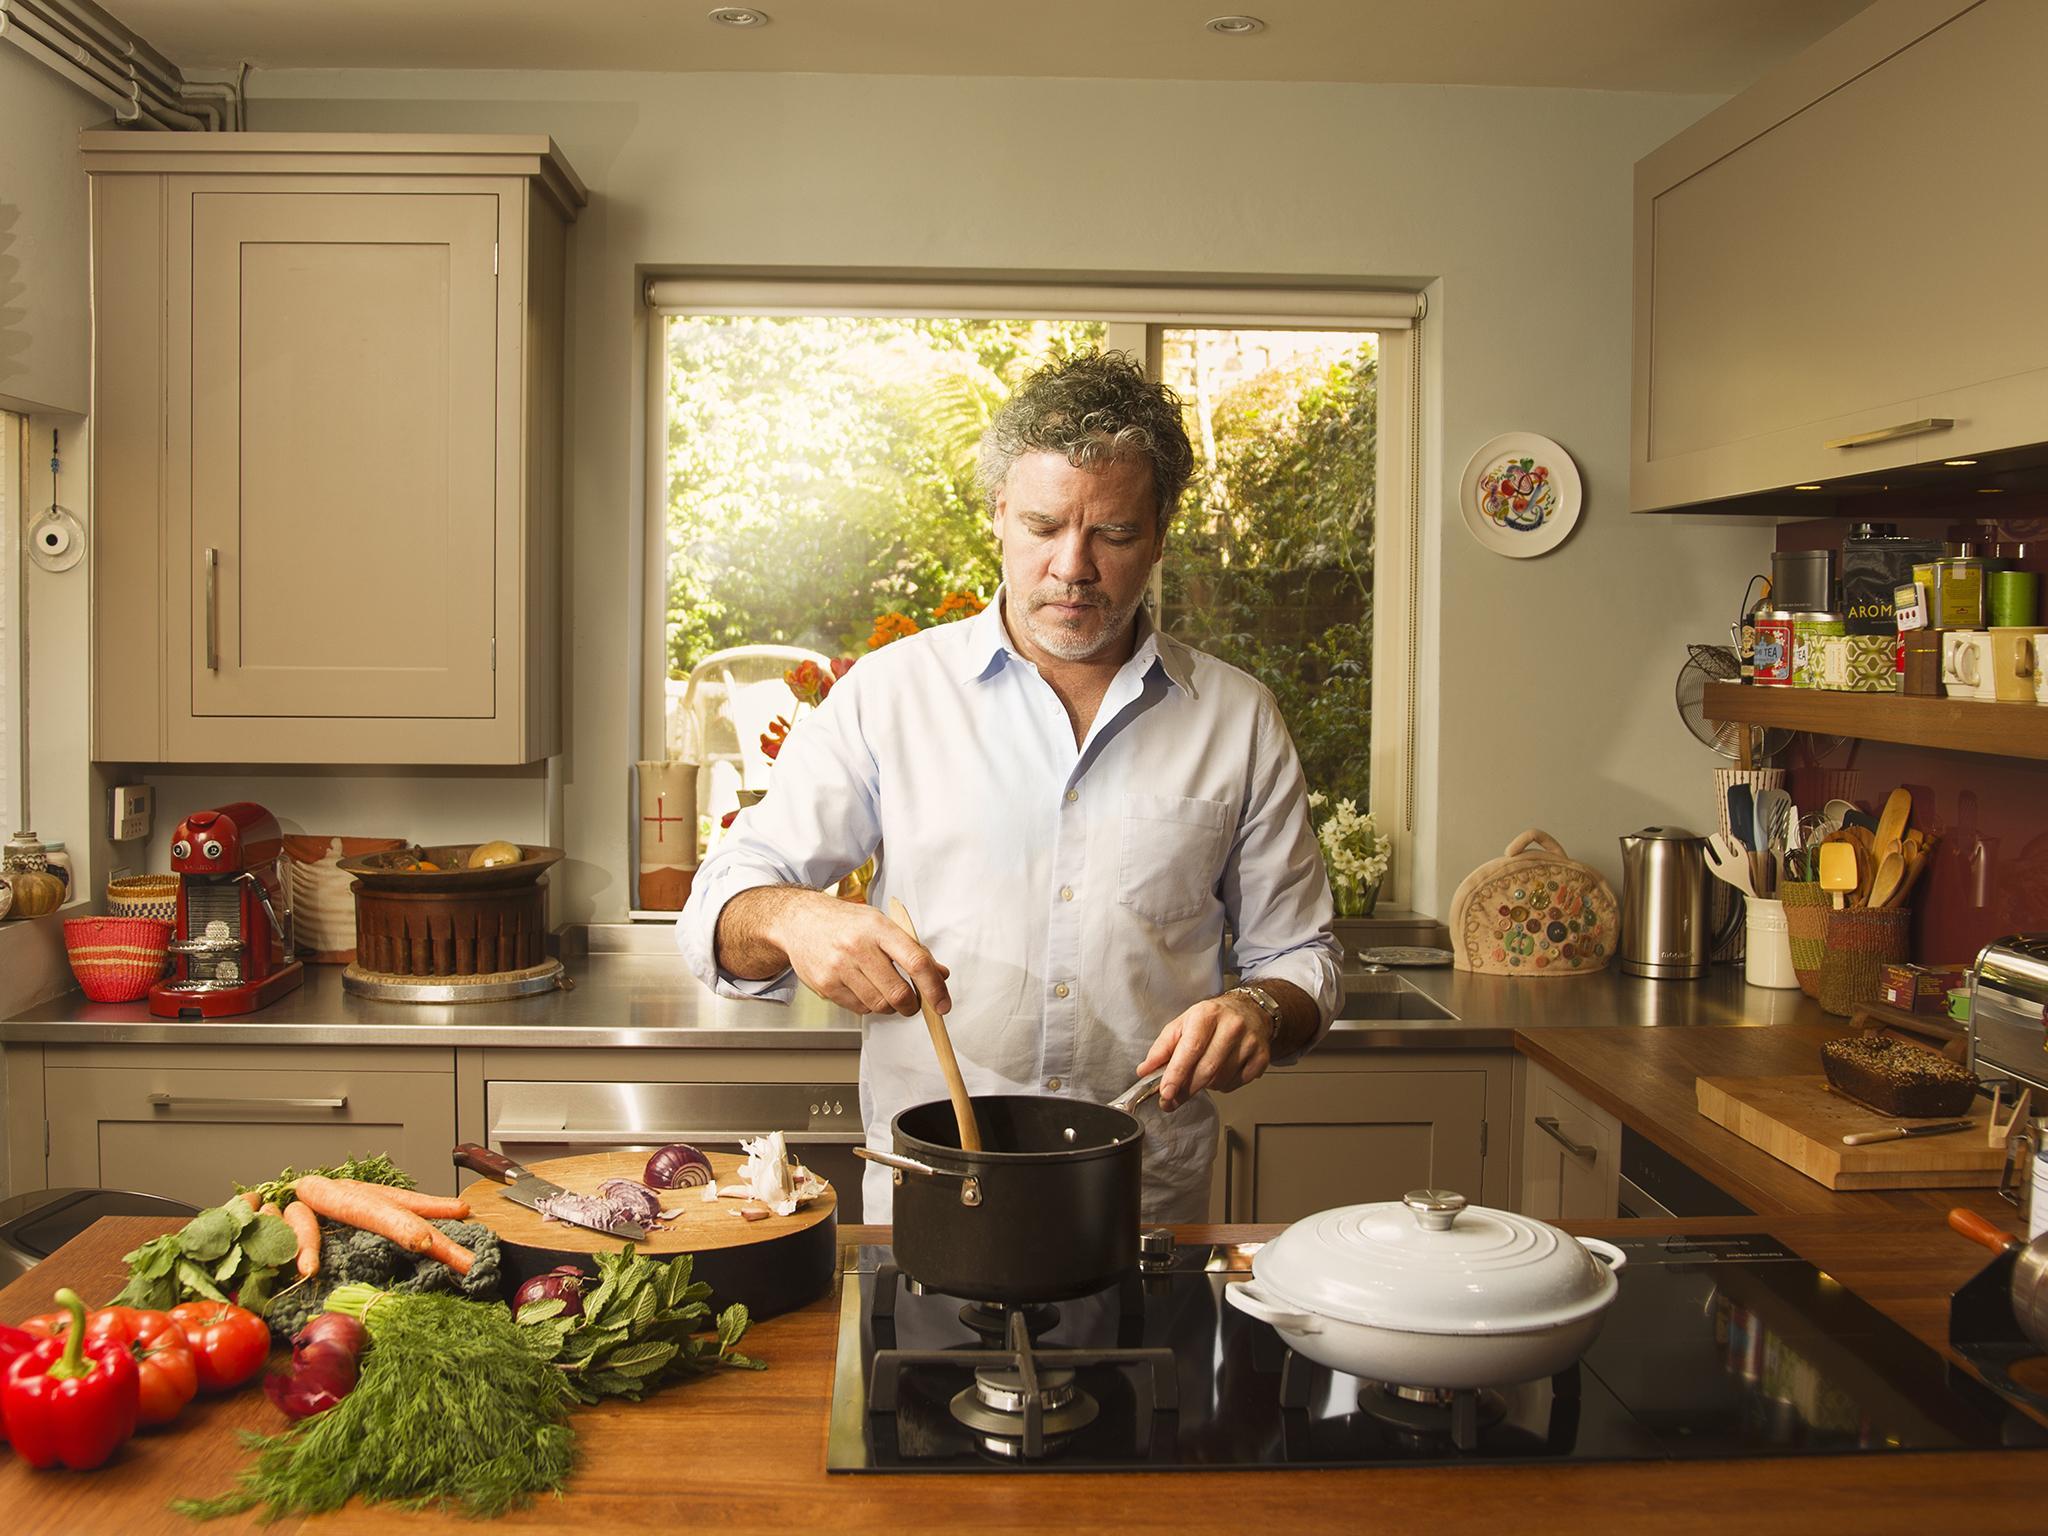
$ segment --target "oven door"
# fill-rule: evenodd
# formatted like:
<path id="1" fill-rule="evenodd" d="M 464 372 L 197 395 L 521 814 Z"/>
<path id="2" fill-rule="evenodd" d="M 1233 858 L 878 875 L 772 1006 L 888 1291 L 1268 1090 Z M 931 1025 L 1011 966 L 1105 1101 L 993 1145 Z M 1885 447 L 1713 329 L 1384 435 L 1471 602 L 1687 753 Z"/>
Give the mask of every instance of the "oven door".
<path id="1" fill-rule="evenodd" d="M 841 1224 L 861 1222 L 861 1163 L 852 1150 L 863 1142 L 856 1083 L 641 1083 L 495 1080 L 486 1083 L 487 1146 L 526 1164 L 597 1151 L 653 1149 L 675 1141 L 739 1156 L 742 1140 L 781 1130 L 792 1153 L 835 1188 Z"/>

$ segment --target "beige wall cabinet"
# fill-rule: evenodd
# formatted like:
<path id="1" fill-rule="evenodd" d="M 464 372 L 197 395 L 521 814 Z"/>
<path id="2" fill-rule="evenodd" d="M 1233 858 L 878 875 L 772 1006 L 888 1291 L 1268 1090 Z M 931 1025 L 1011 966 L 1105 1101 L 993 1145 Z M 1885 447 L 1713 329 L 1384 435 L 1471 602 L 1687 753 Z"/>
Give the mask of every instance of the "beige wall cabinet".
<path id="1" fill-rule="evenodd" d="M 1287 1223 L 1319 1211 L 1362 1202 L 1394 1200 L 1417 1188 L 1448 1188 L 1464 1194 L 1474 1203 L 1503 1204 L 1510 1190 L 1505 1149 L 1493 1148 L 1490 1127 L 1508 1123 L 1512 1058 L 1506 1053 L 1434 1054 L 1364 1051 L 1324 1053 L 1299 1067 L 1277 1070 L 1233 1093 L 1216 1096 L 1223 1129 L 1212 1184 L 1211 1216 L 1218 1221 Z"/>
<path id="2" fill-rule="evenodd" d="M 1524 1061 L 1523 1110 L 1521 1121 L 1521 1192 L 1516 1207 L 1524 1214 L 1545 1220 L 1614 1218 L 1618 1209 L 1621 1126 L 1615 1118 L 1593 1105 L 1540 1066 Z"/>
<path id="3" fill-rule="evenodd" d="M 93 756 L 130 761 L 520 763 L 558 751 L 557 671 L 562 315 L 566 227 L 584 196 L 548 140 L 291 135 L 167 136 L 97 133 L 85 135 L 94 211 L 96 518 Z"/>
<path id="4" fill-rule="evenodd" d="M 2036 108 L 2038 61 L 2048 54 L 2048 6 L 2029 0 L 1882 0 L 1636 165 L 1632 510 L 1653 510 L 1918 465 L 2036 442 L 2048 435 L 2048 288 L 2039 281 L 2039 253 L 2048 243 L 2048 205 L 2014 190 L 2034 183 L 2048 157 L 2048 120 Z"/>
<path id="5" fill-rule="evenodd" d="M 163 1195 L 203 1206 L 218 1204 L 240 1183 L 271 1177 L 284 1167 L 324 1167 L 354 1156 L 387 1153 L 432 1193 L 455 1193 L 456 1179 L 448 1154 L 456 1139 L 456 1093 L 452 1051 L 367 1049 L 326 1052 L 268 1047 L 53 1047 L 44 1048 L 43 1094 L 47 1131 L 46 1185 L 116 1188 Z M 13 1180 L 23 1188 L 38 1187 L 29 1170 L 16 1168 Z"/>

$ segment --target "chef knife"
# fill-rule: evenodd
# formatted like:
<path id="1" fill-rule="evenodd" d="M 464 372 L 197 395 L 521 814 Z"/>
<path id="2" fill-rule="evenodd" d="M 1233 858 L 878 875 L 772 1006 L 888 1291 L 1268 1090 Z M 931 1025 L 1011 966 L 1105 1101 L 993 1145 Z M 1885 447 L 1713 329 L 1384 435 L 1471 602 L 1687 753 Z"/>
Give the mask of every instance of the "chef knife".
<path id="1" fill-rule="evenodd" d="M 1881 1130 L 1845 1135 L 1841 1138 L 1843 1144 L 1853 1146 L 1904 1138 L 1946 1134 L 1967 1130 L 1975 1123 L 1966 1119 L 1911 1127 L 1897 1126 Z"/>
<path id="2" fill-rule="evenodd" d="M 542 1198 L 569 1193 L 501 1154 L 474 1143 L 463 1143 L 452 1149 L 453 1163 L 507 1184 L 505 1197 L 540 1212 Z M 544 1215 L 630 1242 L 643 1242 L 647 1234 L 643 1227 L 622 1220 L 609 1223 L 589 1222 L 561 1212 L 543 1212 Z"/>

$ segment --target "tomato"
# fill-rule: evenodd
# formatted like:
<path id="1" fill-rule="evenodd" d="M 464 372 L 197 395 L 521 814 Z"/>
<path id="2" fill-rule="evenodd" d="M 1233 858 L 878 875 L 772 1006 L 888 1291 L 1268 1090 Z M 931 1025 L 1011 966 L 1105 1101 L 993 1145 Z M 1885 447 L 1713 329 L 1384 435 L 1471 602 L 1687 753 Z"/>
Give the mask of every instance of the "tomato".
<path id="1" fill-rule="evenodd" d="M 195 1359 L 200 1390 L 211 1392 L 228 1390 L 247 1382 L 261 1371 L 272 1346 L 268 1326 L 259 1315 L 230 1303 L 199 1301 L 175 1306 L 169 1314 L 183 1330 Z"/>
<path id="2" fill-rule="evenodd" d="M 112 1341 L 125 1346 L 137 1364 L 140 1380 L 138 1422 L 147 1426 L 170 1422 L 198 1392 L 198 1366 L 191 1343 L 179 1321 L 166 1312 L 114 1306 L 88 1314 L 84 1341 L 88 1347 Z M 69 1328 L 69 1313 L 58 1312 L 36 1316 L 23 1326 L 26 1331 L 43 1338 L 60 1338 Z"/>

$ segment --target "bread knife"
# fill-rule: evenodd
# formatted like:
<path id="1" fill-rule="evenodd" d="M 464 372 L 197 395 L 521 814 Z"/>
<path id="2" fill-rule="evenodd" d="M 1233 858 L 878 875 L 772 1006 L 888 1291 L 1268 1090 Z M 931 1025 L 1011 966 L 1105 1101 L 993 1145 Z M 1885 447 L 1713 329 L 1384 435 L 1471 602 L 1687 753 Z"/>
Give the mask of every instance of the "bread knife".
<path id="1" fill-rule="evenodd" d="M 1842 1144 L 1851 1146 L 1882 1142 L 1895 1139 L 1946 1134 L 1970 1129 L 1975 1121 L 1966 1119 L 1911 1127 L 1897 1126 L 1879 1130 L 1845 1135 L 1841 1138 Z"/>

